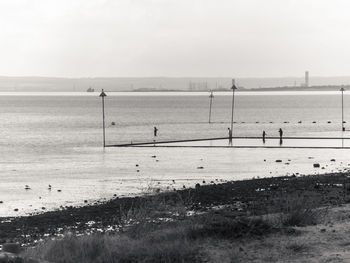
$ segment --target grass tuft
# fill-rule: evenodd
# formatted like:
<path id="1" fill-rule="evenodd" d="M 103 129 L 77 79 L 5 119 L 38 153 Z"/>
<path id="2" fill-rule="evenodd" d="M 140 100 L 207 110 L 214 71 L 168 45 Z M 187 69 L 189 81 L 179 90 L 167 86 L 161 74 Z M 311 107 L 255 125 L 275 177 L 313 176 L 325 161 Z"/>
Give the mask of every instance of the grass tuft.
<path id="1" fill-rule="evenodd" d="M 308 250 L 308 247 L 304 244 L 299 243 L 295 242 L 294 243 L 288 244 L 286 247 L 286 248 L 294 253 L 299 253 L 304 252 Z"/>
<path id="2" fill-rule="evenodd" d="M 116 235 L 112 236 L 104 235 L 97 235 L 77 237 L 69 235 L 60 240 L 50 240 L 32 249 L 28 249 L 25 253 L 26 262 L 30 262 L 29 259 L 32 258 L 59 263 L 77 263 L 81 262 L 88 263 L 108 263 L 131 262 L 196 262 L 197 246 L 189 245 L 187 240 L 181 239 L 171 240 L 169 238 L 160 242 L 150 242 L 150 240 L 140 239 L 135 239 L 122 235 Z"/>
<path id="3" fill-rule="evenodd" d="M 204 221 L 202 224 L 196 225 L 191 229 L 189 233 L 189 237 L 196 239 L 197 238 L 210 237 L 223 238 L 228 239 L 239 238 L 249 236 L 262 236 L 268 234 L 272 232 L 274 228 L 270 223 L 265 220 L 261 218 L 246 218 L 248 217 L 230 218 L 224 217 L 220 215 L 212 215 L 210 216 L 206 216 Z"/>
<path id="4" fill-rule="evenodd" d="M 327 213 L 327 209 L 322 209 L 317 207 L 317 204 L 311 200 L 302 198 L 295 198 L 285 201 L 286 205 L 284 210 L 282 212 L 280 220 L 282 225 L 286 227 L 293 226 L 302 227 L 310 225 L 315 225 L 321 222 L 325 217 Z"/>

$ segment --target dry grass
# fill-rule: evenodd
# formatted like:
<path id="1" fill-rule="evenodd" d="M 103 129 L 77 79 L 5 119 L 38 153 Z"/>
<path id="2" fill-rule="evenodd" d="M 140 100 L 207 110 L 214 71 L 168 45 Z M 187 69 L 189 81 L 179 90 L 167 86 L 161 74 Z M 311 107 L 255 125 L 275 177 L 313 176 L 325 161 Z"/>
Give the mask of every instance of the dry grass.
<path id="1" fill-rule="evenodd" d="M 50 240 L 37 246 L 36 248 L 27 250 L 25 255 L 27 259 L 32 258 L 50 261 L 60 263 L 75 263 L 79 262 L 90 263 L 135 262 L 196 262 L 197 246 L 190 245 L 186 239 L 180 238 L 172 240 L 172 238 L 163 238 L 161 242 L 151 242 L 151 239 L 133 239 L 123 235 L 97 235 L 77 237 L 72 235 L 68 235 L 60 240 Z"/>
<path id="2" fill-rule="evenodd" d="M 105 234 L 77 237 L 68 233 L 63 239 L 57 240 L 49 240 L 31 249 L 29 249 L 24 253 L 27 259 L 32 258 L 45 260 L 58 263 L 65 262 L 81 262 L 88 263 L 93 262 L 97 263 L 102 262 L 108 263 L 121 262 L 202 262 L 204 258 L 207 258 L 207 253 L 202 244 L 208 242 L 208 240 L 235 240 L 247 237 L 265 236 L 272 232 L 272 227 L 261 218 L 236 218 L 224 215 L 213 213 L 206 214 L 166 223 L 144 223 L 128 228 L 125 232 L 112 235 Z M 135 236 L 135 228 L 139 231 Z M 142 231 L 139 230 L 141 224 L 143 227 Z"/>
<path id="3" fill-rule="evenodd" d="M 308 244 L 317 240 L 311 239 L 306 242 L 300 227 L 313 226 L 323 221 L 328 210 L 318 208 L 314 200 L 292 196 L 281 200 L 281 212 L 270 216 L 249 217 L 243 216 L 237 217 L 237 213 L 228 210 L 210 211 L 202 215 L 187 216 L 187 210 L 185 204 L 190 202 L 179 197 L 168 200 L 165 196 L 159 195 L 127 208 L 120 208 L 121 217 L 119 221 L 121 232 L 113 234 L 88 235 L 79 237 L 68 234 L 63 238 L 58 240 L 48 240 L 25 252 L 25 257 L 45 260 L 58 263 L 65 262 L 104 263 L 121 262 L 241 262 L 278 262 L 278 258 L 291 259 L 309 252 L 313 248 Z M 341 218 L 348 218 L 349 214 L 344 212 Z"/>
<path id="4" fill-rule="evenodd" d="M 280 216 L 280 222 L 282 226 L 287 227 L 292 226 L 297 226 L 301 227 L 311 225 L 315 225 L 322 222 L 328 212 L 328 208 L 319 208 L 317 204 L 314 199 L 310 198 L 297 198 L 294 196 L 282 200 L 284 204 L 282 207 L 282 212 Z"/>

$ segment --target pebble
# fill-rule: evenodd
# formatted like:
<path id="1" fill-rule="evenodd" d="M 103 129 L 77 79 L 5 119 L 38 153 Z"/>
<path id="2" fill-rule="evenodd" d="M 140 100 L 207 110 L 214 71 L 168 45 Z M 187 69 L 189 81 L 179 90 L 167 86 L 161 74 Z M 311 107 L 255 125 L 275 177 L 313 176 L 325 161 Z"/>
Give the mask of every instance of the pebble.
<path id="1" fill-rule="evenodd" d="M 329 160 L 332 162 L 333 162 L 337 161 L 334 159 Z"/>
<path id="2" fill-rule="evenodd" d="M 58 191 L 57 189 L 57 192 L 61 192 L 60 188 Z"/>
<path id="3" fill-rule="evenodd" d="M 281 160 L 277 159 L 279 160 L 274 161 L 279 163 L 283 161 Z"/>
<path id="4" fill-rule="evenodd" d="M 196 168 L 198 169 L 204 169 L 204 167 L 203 166 L 199 166 L 199 167 Z"/>
<path id="5" fill-rule="evenodd" d="M 0 201 L 0 204 L 3 204 L 3 201 Z"/>
<path id="6" fill-rule="evenodd" d="M 320 164 L 318 163 L 314 163 L 313 166 L 315 168 L 320 168 Z"/>

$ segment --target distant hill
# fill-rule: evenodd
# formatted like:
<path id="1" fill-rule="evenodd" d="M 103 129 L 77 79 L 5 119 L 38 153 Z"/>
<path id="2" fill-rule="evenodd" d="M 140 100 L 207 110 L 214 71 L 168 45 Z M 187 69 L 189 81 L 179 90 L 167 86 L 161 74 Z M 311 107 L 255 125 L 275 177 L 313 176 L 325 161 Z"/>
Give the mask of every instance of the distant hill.
<path id="1" fill-rule="evenodd" d="M 100 77 L 96 78 L 66 78 L 44 77 L 12 77 L 0 76 L 0 91 L 70 91 L 86 91 L 90 88 L 98 91 L 103 88 L 107 91 L 183 91 L 187 90 L 194 91 L 219 90 L 228 90 L 231 86 L 231 78 L 226 77 L 218 78 L 196 78 L 186 77 L 182 78 L 164 77 L 134 78 L 122 77 L 104 78 Z M 310 90 L 310 88 L 304 88 L 300 86 L 304 81 L 304 77 L 287 77 L 283 78 L 236 78 L 236 82 L 240 89 L 265 90 L 270 90 L 277 86 L 279 90 Z M 323 90 L 335 89 L 341 85 L 350 85 L 350 77 L 310 77 L 310 83 L 312 91 L 316 87 Z"/>
<path id="2" fill-rule="evenodd" d="M 325 86 L 320 86 L 300 87 L 293 87 L 289 86 L 283 87 L 275 87 L 265 88 L 249 89 L 249 91 L 338 91 L 341 89 L 339 88 L 344 88 L 346 90 L 350 88 L 350 85 L 327 85 Z"/>

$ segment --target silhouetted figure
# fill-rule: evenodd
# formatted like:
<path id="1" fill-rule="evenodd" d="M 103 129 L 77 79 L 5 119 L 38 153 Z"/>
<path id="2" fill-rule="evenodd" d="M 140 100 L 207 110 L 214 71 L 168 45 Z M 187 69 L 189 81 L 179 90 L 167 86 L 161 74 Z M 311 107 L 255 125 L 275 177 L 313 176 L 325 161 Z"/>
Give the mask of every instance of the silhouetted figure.
<path id="1" fill-rule="evenodd" d="M 280 139 L 279 144 L 282 145 L 283 143 L 283 131 L 280 127 L 279 131 Z"/>
<path id="2" fill-rule="evenodd" d="M 154 137 L 157 137 L 158 128 L 156 127 L 154 127 Z"/>
<path id="3" fill-rule="evenodd" d="M 283 130 L 280 128 L 279 130 L 280 140 L 284 139 L 283 138 Z"/>
<path id="4" fill-rule="evenodd" d="M 232 146 L 232 131 L 229 127 L 228 129 L 229 141 L 230 146 L 231 144 Z"/>
<path id="5" fill-rule="evenodd" d="M 265 143 L 266 133 L 263 129 L 262 137 L 263 141 L 263 143 Z"/>

